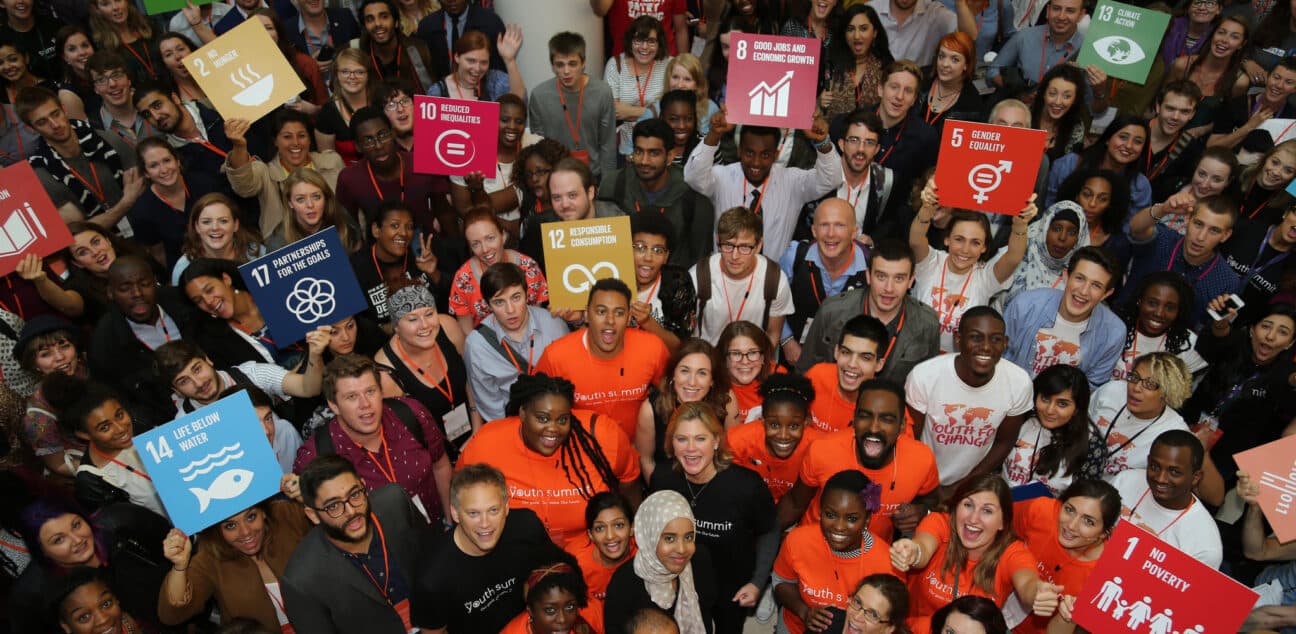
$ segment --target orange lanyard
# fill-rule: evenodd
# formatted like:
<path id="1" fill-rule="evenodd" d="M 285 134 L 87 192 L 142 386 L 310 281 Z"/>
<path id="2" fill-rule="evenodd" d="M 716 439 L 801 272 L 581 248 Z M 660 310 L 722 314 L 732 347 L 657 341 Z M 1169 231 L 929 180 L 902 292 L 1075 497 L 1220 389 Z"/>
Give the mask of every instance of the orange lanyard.
<path id="1" fill-rule="evenodd" d="M 737 316 L 741 317 L 742 314 L 749 297 L 756 275 L 754 269 L 750 276 L 748 285 L 741 302 Z M 725 297 L 726 305 L 729 315 L 729 323 L 736 321 L 729 298 L 726 286 L 724 282 L 724 276 L 721 277 L 722 291 Z"/>
<path id="2" fill-rule="evenodd" d="M 754 201 L 757 204 L 750 210 L 759 217 L 761 207 L 763 206 L 765 190 L 772 174 L 769 174 L 762 183 L 759 189 L 759 193 Z M 744 185 L 748 182 L 742 177 L 740 172 L 741 181 Z M 742 197 L 746 197 L 745 191 Z"/>
<path id="3" fill-rule="evenodd" d="M 183 85 L 179 84 L 177 86 L 189 101 L 198 101 L 198 99 L 186 88 Z"/>
<path id="4" fill-rule="evenodd" d="M 1060 273 L 1053 283 L 1052 282 L 1051 288 L 1056 289 L 1057 286 L 1062 280 L 1065 275 L 1065 270 Z"/>
<path id="5" fill-rule="evenodd" d="M 159 314 L 158 323 L 154 326 L 161 329 L 166 343 L 170 343 L 171 339 L 169 334 L 169 330 L 166 325 L 166 319 L 164 314 Z M 153 348 L 143 341 L 144 340 L 137 335 L 135 335 L 138 341 L 146 348 L 153 350 Z M 161 312 L 160 307 L 158 312 Z"/>
<path id="6" fill-rule="evenodd" d="M 526 374 L 530 375 L 535 372 L 533 359 L 534 347 L 534 335 L 531 335 L 529 339 L 528 364 Z M 519 374 L 524 372 L 513 353 L 510 346 L 506 342 L 501 341 L 502 346 L 514 367 L 518 370 Z"/>
<path id="7" fill-rule="evenodd" d="M 431 385 L 441 393 L 446 398 L 448 403 L 453 406 L 454 402 L 453 389 L 448 372 L 448 365 L 445 358 L 438 345 L 434 349 L 437 358 L 442 366 L 443 374 L 443 379 Z M 396 350 L 405 362 L 411 366 L 420 376 L 425 384 L 428 373 L 419 365 L 410 358 L 405 352 L 399 340 L 394 341 Z M 446 387 L 443 389 L 440 384 L 444 382 Z"/>
<path id="8" fill-rule="evenodd" d="M 1129 360 L 1126 365 L 1126 374 L 1130 371 L 1135 360 L 1138 358 L 1137 353 L 1137 343 L 1139 334 L 1136 327 L 1131 346 Z M 1162 339 L 1157 351 L 1164 349 L 1164 344 L 1168 336 L 1163 335 Z"/>
<path id="9" fill-rule="evenodd" d="M 103 204 L 107 204 L 103 187 L 97 174 L 97 171 L 92 160 L 86 159 L 95 185 L 91 185 L 90 181 L 83 176 L 69 165 L 67 166 L 69 171 L 89 189 L 98 199 Z"/>
<path id="10" fill-rule="evenodd" d="M 846 183 L 847 191 L 847 202 L 852 206 L 850 207 L 855 208 L 867 187 L 868 181 L 868 177 L 866 176 L 864 181 L 859 186 L 857 191 L 848 184 L 850 183 Z M 853 196 L 851 192 L 855 192 Z"/>
<path id="11" fill-rule="evenodd" d="M 325 47 L 332 47 L 334 41 L 331 31 L 328 27 L 328 22 L 326 17 L 325 28 L 318 34 L 311 30 L 311 28 L 303 22 L 303 38 L 307 46 L 308 55 L 313 58 Z M 313 39 L 319 39 L 324 40 L 326 35 L 328 40 L 317 48 L 312 48 L 311 43 Z"/>
<path id="12" fill-rule="evenodd" d="M 248 328 L 243 325 L 236 319 L 231 318 L 229 321 L 237 328 L 245 334 L 258 340 L 269 347 L 271 351 L 277 351 L 278 347 L 272 338 L 266 335 L 256 335 L 254 330 Z M 268 325 L 263 325 L 262 331 L 266 329 Z"/>
<path id="13" fill-rule="evenodd" d="M 4 540 L 0 540 L 0 547 L 6 548 L 25 554 L 29 554 L 29 550 L 20 545 L 8 542 Z"/>
<path id="14" fill-rule="evenodd" d="M 947 314 L 938 308 L 938 312 L 942 318 L 942 329 L 949 325 L 958 307 L 958 303 L 966 301 L 965 293 L 972 275 L 974 272 L 975 264 L 972 269 L 970 269 L 965 276 L 965 280 L 958 295 L 955 303 L 951 305 Z M 940 305 L 946 304 L 946 298 L 945 277 L 949 267 L 947 255 L 947 261 L 941 269 L 940 295 L 941 299 Z"/>
<path id="15" fill-rule="evenodd" d="M 371 42 L 370 49 L 371 62 L 380 82 L 385 79 L 377 60 L 374 50 L 374 46 Z M 400 66 L 399 61 L 401 52 L 399 44 L 397 42 L 395 59 L 396 69 L 396 79 L 400 80 Z"/>
<path id="16" fill-rule="evenodd" d="M 933 113 L 932 107 L 934 102 L 934 98 L 935 90 L 940 80 L 934 79 L 930 88 L 927 102 L 926 113 L 923 118 L 927 123 L 932 125 L 944 115 L 948 112 L 949 108 L 938 112 Z"/>
<path id="17" fill-rule="evenodd" d="M 1147 166 L 1148 170 L 1146 175 L 1150 179 L 1155 178 L 1164 167 L 1168 161 L 1184 130 L 1181 128 L 1172 139 L 1166 149 L 1166 156 L 1159 162 L 1155 168 L 1151 167 L 1152 155 L 1150 152 L 1147 158 Z"/>
<path id="18" fill-rule="evenodd" d="M 1048 40 L 1049 34 L 1047 28 L 1043 35 L 1041 45 L 1041 58 L 1037 83 L 1042 82 L 1046 70 L 1045 65 L 1046 58 L 1049 51 Z M 1065 62 L 1070 55 L 1072 48 L 1072 44 L 1068 42 L 1063 56 L 1059 63 Z"/>
<path id="19" fill-rule="evenodd" d="M 1182 511 L 1168 524 L 1160 530 L 1154 533 L 1158 538 L 1167 531 L 1185 515 L 1192 507 L 1196 500 L 1195 496 L 1190 501 L 1188 506 Z M 1145 490 L 1134 507 L 1130 512 L 1130 516 L 1132 517 L 1146 497 L 1150 492 L 1150 488 Z"/>
<path id="20" fill-rule="evenodd" d="M 370 513 L 369 517 L 374 522 L 380 541 L 380 545 L 383 554 L 384 568 L 383 570 L 384 580 L 380 585 L 366 564 L 362 561 L 358 561 L 361 567 L 374 585 L 380 592 L 390 607 L 394 607 L 388 595 L 389 584 L 390 580 L 390 570 L 388 554 L 388 550 L 385 541 L 385 535 L 376 514 Z"/>
<path id="21" fill-rule="evenodd" d="M 131 45 L 123 40 L 122 44 L 132 56 L 136 58 L 148 71 L 149 75 L 156 75 L 154 67 L 149 57 L 147 48 L 145 48 L 145 56 L 141 56 Z"/>
<path id="22" fill-rule="evenodd" d="M 463 94 L 458 79 L 452 75 L 449 79 L 450 79 L 454 86 L 459 99 L 464 99 Z M 476 99 L 480 100 L 481 96 L 481 90 L 480 83 L 474 87 L 474 94 Z"/>
<path id="23" fill-rule="evenodd" d="M 372 170 L 372 165 L 366 158 L 365 162 L 368 175 L 375 192 L 381 201 L 385 201 L 385 197 L 380 187 Z M 398 163 L 400 199 L 403 203 L 405 191 L 404 182 L 403 159 L 398 154 Z"/>
<path id="24" fill-rule="evenodd" d="M 399 484 L 389 450 L 385 437 L 385 431 L 381 423 L 382 414 L 380 413 L 380 423 L 379 428 L 381 441 L 382 453 L 387 465 L 386 471 L 375 455 L 375 454 L 357 443 L 357 448 L 363 449 L 378 470 L 390 483 Z"/>
<path id="25" fill-rule="evenodd" d="M 379 262 L 376 256 L 376 250 L 377 244 L 371 248 L 371 254 L 375 269 L 379 277 L 379 279 L 385 282 L 385 278 L 382 267 Z M 407 251 L 405 258 L 405 262 L 401 270 L 403 275 L 408 269 L 408 264 L 409 252 Z"/>
<path id="26" fill-rule="evenodd" d="M 187 142 L 199 144 L 200 145 L 217 155 L 223 159 L 228 157 L 228 153 L 215 146 L 208 140 L 201 137 L 197 137 L 190 139 L 186 139 Z"/>
<path id="27" fill-rule="evenodd" d="M 558 87 L 558 95 L 563 108 L 564 117 L 573 140 L 573 146 L 580 147 L 579 132 L 583 107 L 583 98 L 588 78 L 583 76 L 578 100 L 576 116 L 576 122 L 574 126 L 569 115 L 562 85 Z"/>
<path id="28" fill-rule="evenodd" d="M 644 108 L 646 99 L 646 93 L 651 79 L 651 75 L 654 69 L 656 59 L 651 62 L 648 71 L 644 76 L 644 80 L 641 84 L 639 80 L 637 61 L 636 63 L 631 56 L 630 61 L 635 72 L 636 90 L 637 88 L 639 99 L 639 106 Z"/>
<path id="29" fill-rule="evenodd" d="M 1254 219 L 1258 213 L 1268 207 L 1269 203 L 1275 198 L 1278 192 L 1276 191 L 1247 215 L 1248 219 Z M 1252 186 L 1247 190 L 1246 198 L 1250 198 L 1252 192 L 1257 184 L 1253 182 Z M 1246 213 L 1245 208 L 1242 208 L 1241 212 Z"/>
<path id="30" fill-rule="evenodd" d="M 660 272 L 659 273 L 656 280 L 655 280 L 646 297 L 647 297 L 646 301 L 651 301 L 655 294 L 660 284 L 662 278 Z"/>
<path id="31" fill-rule="evenodd" d="M 900 127 L 895 136 L 891 144 L 881 158 L 876 160 L 875 162 L 881 165 L 885 165 L 885 162 L 897 146 L 898 146 L 908 122 L 908 114 L 906 113 L 905 119 L 901 122 Z M 880 113 L 881 106 L 879 106 L 877 111 Z"/>
<path id="32" fill-rule="evenodd" d="M 90 449 L 104 459 L 126 469 L 130 473 L 151 482 L 151 478 L 145 473 L 126 463 L 121 461 L 114 457 L 109 456 L 103 452 L 96 446 L 91 443 Z"/>
<path id="33" fill-rule="evenodd" d="M 182 177 L 180 181 L 185 193 L 179 205 L 173 202 L 167 197 L 159 191 L 156 185 L 152 186 L 151 189 L 154 194 L 171 208 L 176 211 L 183 213 L 187 202 L 190 196 L 190 191 Z"/>
<path id="34" fill-rule="evenodd" d="M 895 334 L 892 335 L 886 351 L 882 357 L 881 362 L 885 363 L 892 351 L 905 323 L 906 315 L 906 311 L 902 308 L 900 313 L 900 317 Z M 866 295 L 863 304 L 863 314 L 869 315 L 869 302 Z"/>

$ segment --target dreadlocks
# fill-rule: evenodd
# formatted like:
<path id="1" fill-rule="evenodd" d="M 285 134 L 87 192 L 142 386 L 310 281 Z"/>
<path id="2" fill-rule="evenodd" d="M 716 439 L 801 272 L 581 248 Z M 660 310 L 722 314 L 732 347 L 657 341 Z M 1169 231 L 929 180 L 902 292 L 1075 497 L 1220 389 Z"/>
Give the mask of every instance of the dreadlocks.
<path id="1" fill-rule="evenodd" d="M 580 420 L 573 413 L 571 417 L 570 430 L 560 448 L 560 465 L 569 482 L 579 489 L 586 501 L 596 493 L 594 475 L 590 471 L 591 465 L 608 491 L 617 491 L 620 483 L 604 452 L 592 433 L 586 429 Z M 521 374 L 511 386 L 505 412 L 509 416 L 520 416 L 521 409 L 529 406 L 542 396 L 555 395 L 565 399 L 570 407 L 575 401 L 575 389 L 571 382 L 561 377 L 550 377 L 542 372 L 533 375 Z"/>
<path id="2" fill-rule="evenodd" d="M 1122 308 L 1120 315 L 1127 325 L 1127 332 L 1124 350 L 1129 350 L 1135 339 L 1139 314 L 1139 303 L 1147 290 L 1155 286 L 1166 286 L 1178 295 L 1178 314 L 1167 330 L 1164 350 L 1176 354 L 1188 350 L 1191 346 L 1189 341 L 1192 312 L 1191 308 L 1194 304 L 1194 291 L 1182 274 L 1166 271 L 1156 271 L 1144 277 Z"/>

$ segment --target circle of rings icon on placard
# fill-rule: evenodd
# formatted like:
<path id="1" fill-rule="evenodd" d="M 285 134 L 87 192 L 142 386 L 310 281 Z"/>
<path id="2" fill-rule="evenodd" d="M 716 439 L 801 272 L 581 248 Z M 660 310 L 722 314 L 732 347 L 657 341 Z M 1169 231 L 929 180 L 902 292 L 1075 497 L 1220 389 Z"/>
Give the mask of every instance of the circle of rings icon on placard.
<path id="1" fill-rule="evenodd" d="M 332 314 L 336 307 L 335 290 L 334 284 L 330 281 L 309 277 L 303 277 L 296 282 L 292 290 L 288 295 L 285 302 L 286 309 L 300 322 L 306 324 L 314 323 Z"/>
<path id="2" fill-rule="evenodd" d="M 613 263 L 605 261 L 600 261 L 591 267 L 587 267 L 582 264 L 571 264 L 563 272 L 562 277 L 563 284 L 569 292 L 576 293 L 586 292 L 599 279 L 596 274 L 601 270 L 607 270 L 609 273 L 608 277 L 619 278 L 619 271 Z M 573 272 L 579 272 L 584 279 L 576 285 L 572 284 L 570 277 Z"/>

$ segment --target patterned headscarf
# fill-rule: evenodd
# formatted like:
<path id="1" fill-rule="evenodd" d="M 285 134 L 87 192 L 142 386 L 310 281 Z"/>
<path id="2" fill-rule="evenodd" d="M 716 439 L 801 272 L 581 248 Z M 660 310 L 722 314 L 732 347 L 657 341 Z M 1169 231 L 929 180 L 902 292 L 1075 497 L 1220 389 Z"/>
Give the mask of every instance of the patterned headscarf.
<path id="1" fill-rule="evenodd" d="M 706 634 L 706 629 L 701 613 L 700 603 L 694 584 L 691 561 L 678 576 L 669 571 L 657 556 L 656 549 L 659 539 L 667 524 L 676 519 L 683 518 L 694 521 L 692 510 L 685 498 L 678 492 L 668 490 L 656 492 L 644 499 L 634 518 L 634 528 L 636 543 L 640 545 L 633 563 L 635 572 L 643 581 L 653 603 L 667 611 L 674 605 L 677 596 L 672 587 L 672 581 L 678 579 L 679 584 L 678 591 L 679 604 L 674 611 L 676 622 L 682 634 Z"/>
<path id="2" fill-rule="evenodd" d="M 1046 210 L 1043 217 L 1031 223 L 1028 229 L 1028 244 L 1023 260 L 1016 269 L 1013 281 L 1005 298 L 1005 306 L 1020 292 L 1040 288 L 1045 288 L 1057 285 L 1071 257 L 1081 248 L 1090 245 L 1089 230 L 1083 209 L 1074 201 L 1064 200 L 1056 203 Z M 1047 239 L 1050 226 L 1059 214 L 1078 224 L 1078 241 L 1062 258 L 1055 258 L 1048 252 Z"/>
<path id="3" fill-rule="evenodd" d="M 435 299 L 431 292 L 422 284 L 413 284 L 402 287 L 388 296 L 387 301 L 391 323 L 394 325 L 402 319 L 405 315 L 414 310 L 430 306 L 435 308 L 436 304 Z"/>

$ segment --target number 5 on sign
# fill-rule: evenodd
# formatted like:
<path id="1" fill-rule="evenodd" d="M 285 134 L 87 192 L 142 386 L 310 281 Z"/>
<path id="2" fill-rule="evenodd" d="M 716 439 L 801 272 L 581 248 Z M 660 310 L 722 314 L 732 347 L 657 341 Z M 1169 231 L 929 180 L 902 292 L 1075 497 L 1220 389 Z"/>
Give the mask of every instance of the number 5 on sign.
<path id="1" fill-rule="evenodd" d="M 610 278 L 622 279 L 634 292 L 633 259 L 629 218 L 625 216 L 549 223 L 541 225 L 545 234 L 544 249 L 546 277 L 550 282 L 550 305 L 555 308 L 583 309 L 587 303 L 589 290 L 599 279 Z"/>

